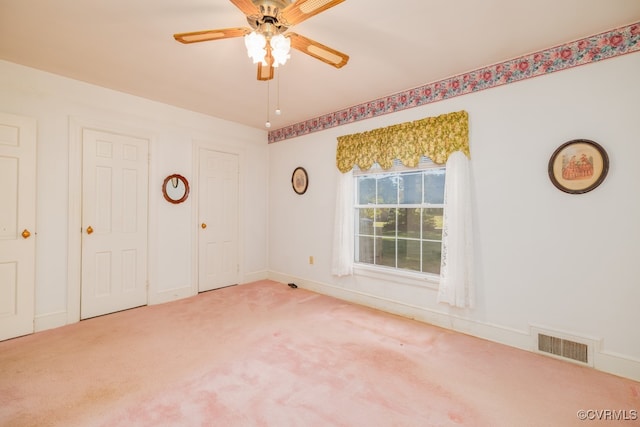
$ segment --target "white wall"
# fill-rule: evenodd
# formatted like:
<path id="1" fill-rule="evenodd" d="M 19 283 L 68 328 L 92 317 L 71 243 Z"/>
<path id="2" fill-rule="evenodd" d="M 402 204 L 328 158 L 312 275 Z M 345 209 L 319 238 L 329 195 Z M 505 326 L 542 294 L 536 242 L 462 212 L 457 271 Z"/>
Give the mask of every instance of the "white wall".
<path id="1" fill-rule="evenodd" d="M 192 258 L 198 219 L 194 216 L 197 182 L 194 154 L 196 146 L 230 147 L 243 153 L 242 175 L 244 206 L 241 234 L 244 238 L 241 257 L 243 282 L 267 277 L 267 215 L 267 162 L 268 149 L 266 132 L 192 112 L 6 62 L 0 60 L 0 111 L 36 118 L 38 127 L 37 156 L 36 325 L 37 330 L 58 326 L 72 321 L 80 306 L 71 288 L 74 279 L 68 275 L 68 218 L 74 215 L 69 206 L 69 176 L 73 180 L 78 172 L 69 167 L 74 124 L 91 124 L 107 130 L 130 132 L 150 137 L 149 214 L 149 257 L 150 303 L 156 303 L 194 294 L 196 278 Z M 161 187 L 164 177 L 178 172 L 192 183 L 192 196 L 183 204 L 171 205 L 162 198 Z"/>
<path id="2" fill-rule="evenodd" d="M 271 277 L 372 306 L 388 310 L 522 348 L 533 349 L 532 324 L 596 340 L 595 368 L 640 380 L 640 341 L 636 327 L 640 324 L 640 224 L 640 166 L 640 84 L 640 54 L 636 53 L 392 114 L 270 144 L 269 264 Z M 338 136 L 460 110 L 469 111 L 474 204 L 477 304 L 474 310 L 452 309 L 436 302 L 435 288 L 386 282 L 362 276 L 336 278 L 330 272 L 336 177 L 335 150 Z M 548 179 L 547 167 L 550 156 L 560 144 L 576 138 L 592 139 L 604 146 L 610 158 L 610 171 L 603 185 L 584 195 L 571 195 L 558 191 Z M 307 169 L 310 183 L 307 193 L 298 197 L 290 187 L 291 172 L 299 165 Z M 308 256 L 315 256 L 315 265 L 309 265 Z"/>
<path id="3" fill-rule="evenodd" d="M 0 111 L 38 119 L 36 309 L 38 330 L 67 323 L 75 301 L 68 298 L 67 249 L 68 244 L 70 119 L 104 124 L 107 128 L 131 129 L 151 137 L 150 190 L 150 258 L 151 302 L 159 302 L 186 294 L 194 287 L 192 255 L 196 222 L 192 197 L 180 206 L 164 202 L 159 188 L 165 175 L 179 172 L 195 183 L 194 150 L 196 144 L 233 146 L 244 152 L 243 184 L 244 210 L 242 223 L 244 280 L 249 281 L 267 276 L 284 281 L 295 281 L 299 285 L 522 348 L 532 348 L 531 324 L 594 339 L 597 343 L 594 367 L 640 380 L 640 341 L 635 330 L 640 321 L 640 264 L 636 259 L 640 253 L 640 197 L 637 190 L 640 174 L 636 159 L 640 158 L 639 84 L 640 54 L 636 53 L 472 94 L 267 145 L 265 132 L 13 64 L 0 61 Z M 469 111 L 475 207 L 475 240 L 478 302 L 474 310 L 455 310 L 436 303 L 434 288 L 382 281 L 360 276 L 337 278 L 330 274 L 335 185 L 338 174 L 335 164 L 336 137 L 457 110 Z M 612 160 L 608 177 L 598 189 L 583 195 L 569 195 L 556 190 L 547 177 L 547 163 L 551 154 L 562 142 L 577 138 L 593 139 L 604 146 Z M 290 187 L 291 174 L 296 166 L 306 167 L 310 181 L 307 193 L 298 197 Z M 308 257 L 315 256 L 315 265 L 309 265 Z"/>

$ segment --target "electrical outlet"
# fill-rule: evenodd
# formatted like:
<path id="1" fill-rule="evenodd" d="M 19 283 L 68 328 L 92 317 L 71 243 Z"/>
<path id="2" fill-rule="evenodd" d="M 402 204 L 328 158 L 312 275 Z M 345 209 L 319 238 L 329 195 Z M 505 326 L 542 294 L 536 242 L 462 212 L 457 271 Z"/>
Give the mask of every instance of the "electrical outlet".
<path id="1" fill-rule="evenodd" d="M 314 264 L 314 258 L 313 256 L 309 256 L 309 264 L 312 265 Z"/>

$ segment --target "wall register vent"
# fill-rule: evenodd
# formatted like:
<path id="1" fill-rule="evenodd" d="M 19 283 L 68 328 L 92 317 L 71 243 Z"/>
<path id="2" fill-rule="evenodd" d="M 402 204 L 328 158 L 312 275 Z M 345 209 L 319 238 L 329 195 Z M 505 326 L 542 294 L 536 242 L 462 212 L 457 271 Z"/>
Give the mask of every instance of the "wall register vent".
<path id="1" fill-rule="evenodd" d="M 538 350 L 542 352 L 549 353 L 558 356 L 587 364 L 589 363 L 588 352 L 588 345 L 564 339 L 543 334 L 538 334 Z"/>
<path id="2" fill-rule="evenodd" d="M 564 360 L 576 363 L 590 366 L 594 366 L 594 352 L 597 340 L 553 330 L 532 327 L 531 334 L 533 341 L 533 347 L 537 353 L 541 353 Z"/>

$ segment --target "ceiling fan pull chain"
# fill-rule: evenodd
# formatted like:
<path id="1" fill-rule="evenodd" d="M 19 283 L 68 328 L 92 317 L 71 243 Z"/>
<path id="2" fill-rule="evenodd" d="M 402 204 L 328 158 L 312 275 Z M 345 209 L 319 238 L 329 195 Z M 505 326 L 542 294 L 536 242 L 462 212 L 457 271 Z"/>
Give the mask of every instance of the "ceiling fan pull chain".
<path id="1" fill-rule="evenodd" d="M 278 70 L 276 71 L 277 77 L 277 100 L 275 112 L 276 115 L 281 115 L 280 104 L 280 70 Z"/>
<path id="2" fill-rule="evenodd" d="M 270 100 L 270 95 L 269 97 L 270 92 L 269 83 L 271 81 L 267 80 L 267 107 L 266 111 L 267 115 L 267 120 L 265 124 L 266 129 L 271 127 L 270 118 L 269 108 Z"/>

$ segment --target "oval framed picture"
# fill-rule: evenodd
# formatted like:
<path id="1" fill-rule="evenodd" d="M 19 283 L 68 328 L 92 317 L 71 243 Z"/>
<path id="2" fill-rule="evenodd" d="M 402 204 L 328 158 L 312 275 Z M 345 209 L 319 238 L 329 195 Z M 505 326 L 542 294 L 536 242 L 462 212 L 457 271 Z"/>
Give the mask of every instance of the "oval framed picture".
<path id="1" fill-rule="evenodd" d="M 591 191 L 600 185 L 607 176 L 609 165 L 608 156 L 604 148 L 594 141 L 583 139 L 575 139 L 562 144 L 553 154 L 549 160 L 548 171 L 551 182 L 561 191 L 572 194 L 582 194 Z"/>
<path id="2" fill-rule="evenodd" d="M 302 167 L 297 167 L 293 172 L 291 180 L 292 185 L 293 189 L 296 193 L 300 195 L 304 194 L 307 190 L 308 186 L 308 181 L 309 183 L 308 176 L 306 170 Z"/>

